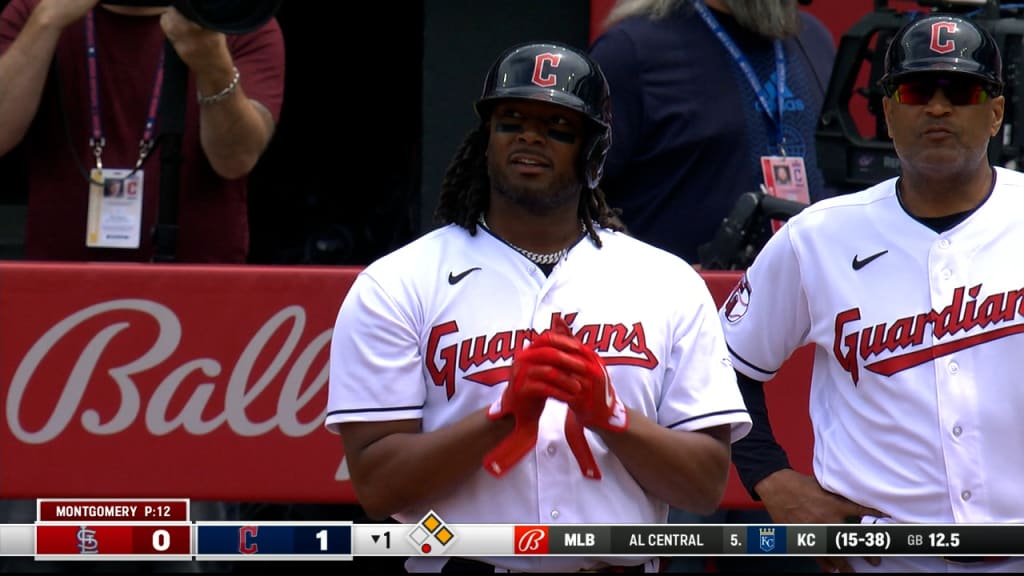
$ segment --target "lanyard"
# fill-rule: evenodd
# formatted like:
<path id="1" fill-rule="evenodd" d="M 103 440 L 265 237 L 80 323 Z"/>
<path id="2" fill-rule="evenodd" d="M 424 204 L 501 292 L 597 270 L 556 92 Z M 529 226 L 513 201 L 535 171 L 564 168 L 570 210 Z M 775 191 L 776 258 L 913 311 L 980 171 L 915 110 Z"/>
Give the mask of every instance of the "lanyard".
<path id="1" fill-rule="evenodd" d="M 695 0 L 693 4 L 697 12 L 727 50 L 744 74 L 758 99 L 759 103 L 774 126 L 776 131 L 776 144 L 785 157 L 783 126 L 784 96 L 786 76 L 786 66 L 783 48 L 781 40 L 775 39 L 773 43 L 776 73 L 776 108 L 771 106 L 767 95 L 749 61 L 706 6 L 703 0 Z"/>
<path id="2" fill-rule="evenodd" d="M 90 118 L 91 132 L 89 144 L 93 151 L 96 161 L 96 168 L 102 169 L 101 155 L 106 143 L 102 128 L 100 113 L 97 51 L 96 42 L 96 31 L 93 11 L 89 10 L 86 19 L 86 42 L 89 85 Z M 158 112 L 163 81 L 164 51 L 162 48 L 153 84 L 153 90 L 150 101 L 143 133 L 139 143 L 139 155 L 134 168 L 138 170 L 148 156 L 153 147 L 153 134 Z"/>

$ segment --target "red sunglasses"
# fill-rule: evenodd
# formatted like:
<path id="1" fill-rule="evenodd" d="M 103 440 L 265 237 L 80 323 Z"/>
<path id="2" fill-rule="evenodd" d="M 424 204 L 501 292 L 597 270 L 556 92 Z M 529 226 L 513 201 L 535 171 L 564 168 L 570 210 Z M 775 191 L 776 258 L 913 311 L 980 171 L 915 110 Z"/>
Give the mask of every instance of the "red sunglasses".
<path id="1" fill-rule="evenodd" d="M 963 106 L 980 104 L 985 102 L 990 98 L 983 81 L 968 77 L 962 78 L 938 77 L 936 78 L 923 78 L 909 79 L 898 84 L 893 91 L 892 96 L 896 102 L 909 105 L 923 105 L 929 103 L 937 89 L 941 89 L 943 93 L 950 103 L 956 106 Z"/>

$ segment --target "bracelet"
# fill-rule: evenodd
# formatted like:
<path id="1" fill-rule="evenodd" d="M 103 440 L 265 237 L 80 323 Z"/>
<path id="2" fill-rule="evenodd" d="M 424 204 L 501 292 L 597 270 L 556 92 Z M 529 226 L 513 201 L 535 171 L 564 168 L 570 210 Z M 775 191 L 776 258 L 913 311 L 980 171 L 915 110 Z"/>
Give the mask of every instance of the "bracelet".
<path id="1" fill-rule="evenodd" d="M 227 87 L 215 94 L 208 96 L 203 96 L 197 89 L 197 100 L 200 105 L 210 105 L 222 101 L 231 95 L 238 87 L 240 79 L 240 73 L 237 67 L 233 67 L 233 78 Z"/>

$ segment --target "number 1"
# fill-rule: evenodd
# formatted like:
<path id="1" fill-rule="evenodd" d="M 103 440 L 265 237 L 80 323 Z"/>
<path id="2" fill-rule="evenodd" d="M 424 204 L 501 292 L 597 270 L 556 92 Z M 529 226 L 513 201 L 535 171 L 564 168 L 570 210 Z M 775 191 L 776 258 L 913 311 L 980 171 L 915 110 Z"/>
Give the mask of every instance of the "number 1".
<path id="1" fill-rule="evenodd" d="M 328 531 L 325 529 L 316 533 L 316 538 L 320 540 L 320 551 L 328 551 Z"/>

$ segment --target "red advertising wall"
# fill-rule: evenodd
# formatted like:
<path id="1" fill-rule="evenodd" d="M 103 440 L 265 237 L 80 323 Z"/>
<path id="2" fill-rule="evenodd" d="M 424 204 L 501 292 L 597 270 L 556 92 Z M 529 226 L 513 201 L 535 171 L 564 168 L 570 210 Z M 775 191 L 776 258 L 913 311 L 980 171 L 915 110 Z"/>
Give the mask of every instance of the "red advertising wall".
<path id="1" fill-rule="evenodd" d="M 0 393 L 5 411 L 0 434 L 0 497 L 149 497 L 247 501 L 354 502 L 339 438 L 323 429 L 328 381 L 329 343 L 337 310 L 360 268 L 156 265 L 0 262 Z M 777 434 L 797 469 L 809 472 L 811 450 L 807 398 L 811 356 L 806 348 L 789 361 L 771 385 L 779 390 L 768 395 Z M 727 297 L 739 274 L 732 272 L 711 272 L 703 274 L 719 304 Z M 733 473 L 724 507 L 754 507 Z"/>

